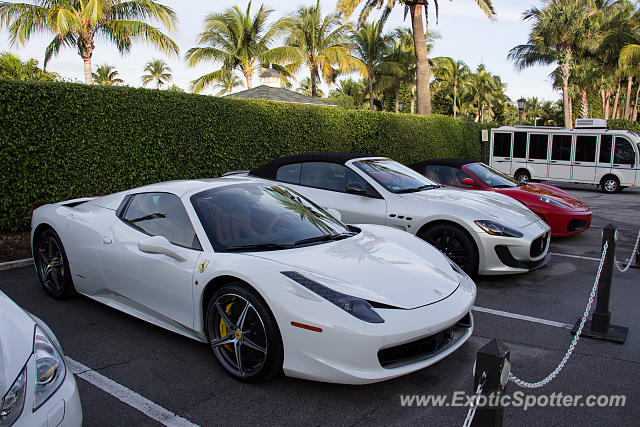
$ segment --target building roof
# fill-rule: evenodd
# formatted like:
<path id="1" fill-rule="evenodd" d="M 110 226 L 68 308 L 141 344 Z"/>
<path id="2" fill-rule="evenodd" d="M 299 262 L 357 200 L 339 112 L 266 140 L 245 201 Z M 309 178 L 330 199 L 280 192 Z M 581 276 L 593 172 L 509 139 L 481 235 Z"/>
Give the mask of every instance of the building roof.
<path id="1" fill-rule="evenodd" d="M 360 158 L 379 157 L 365 154 L 337 152 L 329 153 L 308 153 L 289 156 L 276 159 L 258 168 L 251 170 L 249 174 L 253 176 L 270 179 L 276 179 L 278 169 L 283 165 L 305 162 L 327 162 L 331 163 L 344 164 L 350 160 Z"/>
<path id="2" fill-rule="evenodd" d="M 458 158 L 443 158 L 439 159 L 430 159 L 415 163 L 407 166 L 419 172 L 423 173 L 426 166 L 433 165 L 438 165 L 449 166 L 457 168 L 460 168 L 465 165 L 473 163 L 478 163 L 477 160 L 464 159 Z"/>
<path id="3" fill-rule="evenodd" d="M 328 106 L 336 106 L 336 105 L 321 99 L 312 97 L 282 88 L 263 85 L 261 85 L 256 87 L 228 95 L 226 97 L 249 99 L 262 99 L 280 102 L 321 105 Z"/>
<path id="4" fill-rule="evenodd" d="M 259 75 L 260 78 L 267 78 L 271 77 L 280 78 L 281 76 L 281 74 L 275 70 L 271 68 L 268 69 Z"/>

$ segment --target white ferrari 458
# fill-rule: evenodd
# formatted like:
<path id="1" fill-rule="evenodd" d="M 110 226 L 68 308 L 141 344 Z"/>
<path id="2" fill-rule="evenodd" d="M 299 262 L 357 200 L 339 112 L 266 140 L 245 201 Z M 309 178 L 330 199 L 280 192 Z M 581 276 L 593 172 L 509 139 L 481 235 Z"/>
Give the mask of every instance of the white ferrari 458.
<path id="1" fill-rule="evenodd" d="M 285 187 L 258 179 L 241 177 L 234 179 L 188 180 L 156 184 L 102 197 L 79 199 L 41 206 L 32 213 L 32 238 L 34 261 L 42 285 L 48 294 L 59 299 L 77 292 L 156 325 L 209 344 L 218 362 L 233 377 L 246 381 L 264 380 L 282 371 L 289 376 L 338 383 L 363 384 L 395 377 L 429 366 L 457 350 L 470 336 L 474 325 L 470 311 L 476 295 L 476 285 L 458 266 L 430 245 L 412 235 L 393 228 L 375 225 L 346 226 L 334 215 Z"/>

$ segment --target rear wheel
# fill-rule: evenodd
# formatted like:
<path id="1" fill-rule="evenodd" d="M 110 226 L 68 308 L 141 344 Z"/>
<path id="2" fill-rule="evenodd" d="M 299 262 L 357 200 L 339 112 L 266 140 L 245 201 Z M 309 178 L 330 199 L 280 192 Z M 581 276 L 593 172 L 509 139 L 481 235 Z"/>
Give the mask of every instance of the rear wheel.
<path id="1" fill-rule="evenodd" d="M 607 175 L 601 179 L 600 186 L 602 192 L 610 194 L 616 193 L 621 191 L 620 183 L 617 177 L 613 175 Z"/>
<path id="2" fill-rule="evenodd" d="M 58 235 L 52 229 L 48 229 L 36 238 L 34 254 L 34 260 L 40 281 L 44 289 L 51 297 L 60 299 L 70 297 L 74 295 L 75 291 L 67 258 L 64 248 Z"/>
<path id="3" fill-rule="evenodd" d="M 514 178 L 517 181 L 521 184 L 526 184 L 530 181 L 531 177 L 528 171 L 524 169 L 520 169 L 515 173 Z"/>
<path id="4" fill-rule="evenodd" d="M 446 255 L 459 266 L 469 275 L 475 274 L 477 267 L 477 254 L 474 242 L 466 232 L 457 226 L 452 224 L 441 223 L 430 227 L 421 233 L 419 237 L 431 244 Z"/>
<path id="5" fill-rule="evenodd" d="M 283 361 L 283 348 L 281 336 L 277 324 L 270 311 L 262 299 L 240 282 L 236 282 L 222 287 L 214 294 L 209 303 L 206 320 L 210 347 L 221 366 L 233 377 L 244 382 L 255 382 L 269 379 L 280 373 Z"/>

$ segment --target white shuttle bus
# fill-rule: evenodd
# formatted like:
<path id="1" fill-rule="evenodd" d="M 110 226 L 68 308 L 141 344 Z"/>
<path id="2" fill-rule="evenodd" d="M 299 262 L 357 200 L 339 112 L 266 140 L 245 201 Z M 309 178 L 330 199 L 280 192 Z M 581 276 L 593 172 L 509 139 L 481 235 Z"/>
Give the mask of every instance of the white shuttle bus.
<path id="1" fill-rule="evenodd" d="M 627 187 L 640 186 L 640 136 L 628 130 L 608 130 L 606 119 L 577 119 L 575 129 L 553 127 L 503 126 L 491 130 L 490 165 L 522 183 L 532 180 L 546 180 L 596 184 L 604 193 L 615 193 Z"/>

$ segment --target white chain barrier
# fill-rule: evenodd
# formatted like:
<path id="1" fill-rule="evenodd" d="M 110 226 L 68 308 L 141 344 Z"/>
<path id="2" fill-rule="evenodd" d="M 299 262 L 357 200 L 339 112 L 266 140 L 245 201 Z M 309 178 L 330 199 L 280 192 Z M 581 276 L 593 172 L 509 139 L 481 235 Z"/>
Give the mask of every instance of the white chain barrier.
<path id="1" fill-rule="evenodd" d="M 616 260 L 614 263 L 619 271 L 624 273 L 628 270 L 634 261 L 634 260 L 638 254 L 638 247 L 640 240 L 640 232 L 639 230 L 635 243 L 633 251 L 628 261 L 628 263 L 625 267 L 621 267 Z"/>
<path id="2" fill-rule="evenodd" d="M 487 373 L 483 371 L 477 387 L 476 392 L 472 400 L 473 404 L 469 409 L 466 418 L 464 422 L 463 427 L 470 427 L 476 412 L 478 405 L 478 398 L 482 393 L 485 381 L 486 381 Z"/>
<path id="3" fill-rule="evenodd" d="M 566 353 L 561 361 L 557 366 L 548 376 L 541 380 L 536 382 L 528 382 L 521 379 L 512 374 L 509 375 L 509 380 L 521 387 L 530 389 L 542 387 L 551 382 L 560 372 L 562 370 L 572 354 L 580 338 L 583 329 L 591 309 L 592 304 L 598 288 L 598 286 L 608 247 L 608 242 L 605 242 L 602 253 L 595 281 L 577 331 Z"/>

